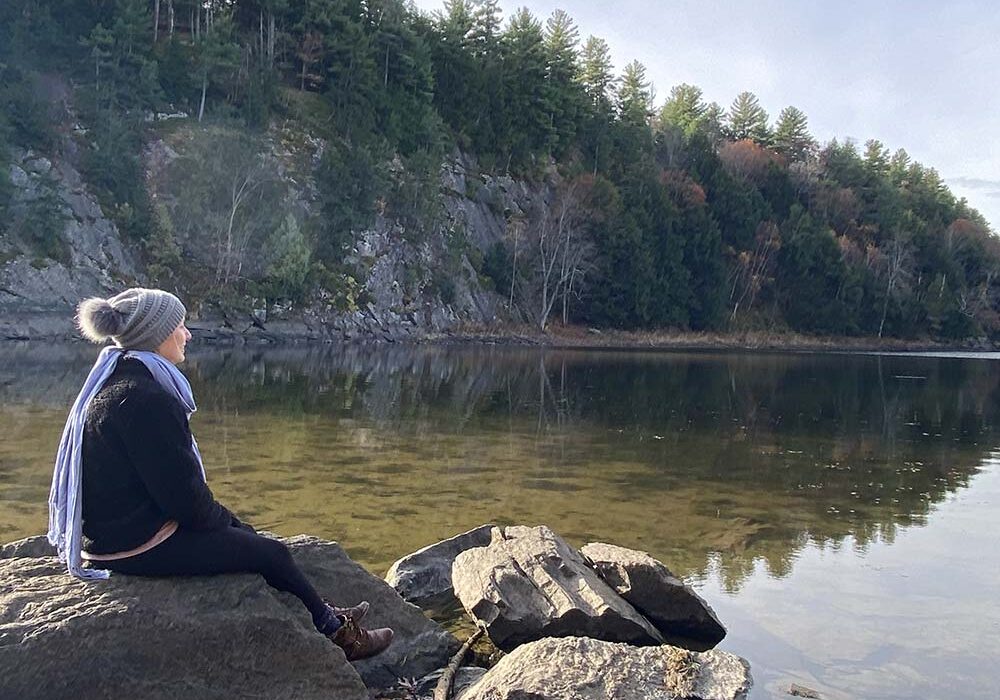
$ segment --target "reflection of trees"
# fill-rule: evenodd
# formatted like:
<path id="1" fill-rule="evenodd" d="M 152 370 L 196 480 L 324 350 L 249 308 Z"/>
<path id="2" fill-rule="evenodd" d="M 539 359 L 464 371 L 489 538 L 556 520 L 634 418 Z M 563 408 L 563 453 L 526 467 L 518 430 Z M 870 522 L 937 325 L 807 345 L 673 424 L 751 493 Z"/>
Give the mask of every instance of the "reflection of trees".
<path id="1" fill-rule="evenodd" d="M 314 421 L 363 427 L 378 440 L 392 439 L 395 459 L 425 462 L 420 446 L 451 437 L 447 450 L 477 452 L 472 459 L 451 451 L 445 472 L 413 473 L 407 480 L 461 479 L 462 471 L 496 460 L 510 470 L 498 498 L 526 500 L 542 518 L 562 516 L 577 537 L 601 536 L 590 523 L 547 511 L 545 496 L 523 490 L 567 486 L 583 489 L 573 501 L 585 512 L 612 498 L 621 533 L 660 529 L 632 543 L 665 553 L 678 572 L 697 577 L 716 567 L 726 585 L 735 590 L 757 565 L 780 577 L 790 570 L 802 546 L 867 548 L 874 542 L 893 542 L 899 528 L 925 523 L 932 509 L 948 493 L 966 487 L 985 455 L 995 444 L 1000 380 L 989 362 L 892 356 L 752 354 L 582 352 L 490 347 L 425 347 L 348 345 L 335 347 L 195 350 L 186 366 L 203 413 L 199 417 L 223 443 L 230 428 L 246 427 L 239 415 L 280 417 L 285 445 L 275 459 L 290 466 L 298 460 L 294 445 L 323 443 L 327 436 L 315 434 Z M 93 348 L 9 348 L 0 350 L 0 402 L 67 406 L 94 356 Z M 504 462 L 490 438 L 500 434 L 508 457 Z M 655 523 L 642 514 L 659 510 Z"/>

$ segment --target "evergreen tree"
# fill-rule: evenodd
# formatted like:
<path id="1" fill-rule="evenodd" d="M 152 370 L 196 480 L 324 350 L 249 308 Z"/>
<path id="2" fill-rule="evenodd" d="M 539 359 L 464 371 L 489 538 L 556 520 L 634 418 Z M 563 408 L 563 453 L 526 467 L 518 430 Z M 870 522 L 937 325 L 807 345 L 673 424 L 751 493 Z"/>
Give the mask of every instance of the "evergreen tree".
<path id="1" fill-rule="evenodd" d="M 204 31 L 201 38 L 195 45 L 195 58 L 196 70 L 200 84 L 200 98 L 198 110 L 198 122 L 202 121 L 204 115 L 208 90 L 211 85 L 224 79 L 226 73 L 236 68 L 239 58 L 239 47 L 233 36 L 233 27 L 230 19 L 226 14 L 215 19 L 210 29 Z"/>
<path id="2" fill-rule="evenodd" d="M 541 24 L 528 10 L 523 8 L 512 17 L 503 37 L 504 84 L 506 121 L 505 137 L 502 142 L 506 147 L 506 162 L 520 167 L 529 166 L 539 154 L 543 153 L 550 142 L 552 109 L 548 102 L 545 41 Z"/>
<path id="3" fill-rule="evenodd" d="M 696 130 L 702 127 L 708 107 L 703 100 L 701 88 L 687 84 L 681 84 L 673 87 L 660 113 L 660 123 L 674 126 L 681 130 L 685 135 L 689 136 Z"/>
<path id="4" fill-rule="evenodd" d="M 752 92 L 744 91 L 739 94 L 732 104 L 727 117 L 726 134 L 732 140 L 750 139 L 761 145 L 768 145 L 770 138 L 767 113 L 760 105 L 757 97 Z"/>
<path id="5" fill-rule="evenodd" d="M 866 142 L 865 147 L 864 161 L 866 166 L 871 173 L 878 176 L 882 176 L 888 174 L 890 163 L 890 155 L 888 150 L 879 140 L 871 139 Z"/>
<path id="6" fill-rule="evenodd" d="M 651 116 L 653 97 L 651 84 L 647 79 L 645 66 L 635 59 L 626 66 L 622 75 L 618 92 L 618 110 L 621 121 L 634 125 L 647 125 Z"/>
<path id="7" fill-rule="evenodd" d="M 578 29 L 568 14 L 561 10 L 555 10 L 547 21 L 545 34 L 547 101 L 551 110 L 550 116 L 552 151 L 557 156 L 562 155 L 575 138 L 582 104 L 579 84 L 575 81 L 579 72 L 578 46 L 579 40 Z"/>
<path id="8" fill-rule="evenodd" d="M 614 78 L 609 48 L 605 40 L 592 36 L 587 39 L 582 52 L 578 81 L 585 94 L 588 108 L 583 109 L 579 137 L 580 149 L 587 161 L 585 165 L 592 170 L 594 175 L 605 169 L 612 155 L 612 124 L 614 120 Z"/>
<path id="9" fill-rule="evenodd" d="M 496 58 L 499 52 L 502 29 L 502 11 L 499 5 L 499 0 L 481 0 L 474 10 L 472 16 L 473 22 L 468 34 L 468 40 L 474 55 L 481 60 L 488 60 Z"/>
<path id="10" fill-rule="evenodd" d="M 608 108 L 614 98 L 614 85 L 615 81 L 609 47 L 606 41 L 594 36 L 589 36 L 584 45 L 580 63 L 579 81 L 594 108 L 598 110 L 604 110 Z"/>
<path id="11" fill-rule="evenodd" d="M 842 296 L 842 288 L 847 275 L 840 251 L 831 232 L 816 224 L 806 210 L 796 203 L 792 208 L 786 223 L 781 227 L 782 245 L 779 254 L 778 281 L 785 315 L 792 328 L 809 332 L 850 334 L 854 329 Z"/>
<path id="12" fill-rule="evenodd" d="M 798 109 L 792 106 L 788 106 L 782 110 L 774 130 L 773 141 L 773 149 L 783 155 L 790 162 L 803 161 L 813 153 L 817 144 L 808 131 L 808 123 L 806 115 Z"/>

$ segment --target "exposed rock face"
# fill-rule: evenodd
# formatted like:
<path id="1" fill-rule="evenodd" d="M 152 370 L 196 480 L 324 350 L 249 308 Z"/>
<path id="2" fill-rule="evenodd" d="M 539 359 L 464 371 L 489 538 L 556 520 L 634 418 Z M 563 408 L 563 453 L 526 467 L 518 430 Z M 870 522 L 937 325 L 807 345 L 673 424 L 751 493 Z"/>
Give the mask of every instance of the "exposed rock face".
<path id="1" fill-rule="evenodd" d="M 453 589 L 451 577 L 453 563 L 458 554 L 474 547 L 484 547 L 490 544 L 493 525 L 488 524 L 425 547 L 396 561 L 390 568 L 385 579 L 406 601 L 418 601 L 453 594 Z"/>
<path id="2" fill-rule="evenodd" d="M 372 604 L 364 626 L 392 626 L 397 634 L 391 648 L 381 656 L 351 666 L 338 648 L 316 632 L 307 612 L 295 597 L 273 590 L 257 575 L 168 578 L 146 578 L 115 575 L 108 581 L 84 583 L 69 576 L 55 558 L 42 556 L 52 551 L 42 536 L 5 545 L 0 553 L 0 671 L 5 697 L 32 698 L 174 698 L 182 696 L 194 698 L 367 698 L 366 687 L 389 686 L 399 677 L 421 676 L 446 664 L 454 639 L 401 599 L 389 586 L 351 561 L 337 544 L 304 536 L 284 540 L 300 566 L 323 596 L 337 604 L 353 604 L 364 598 Z"/>
<path id="3" fill-rule="evenodd" d="M 739 700 L 746 697 L 751 684 L 748 662 L 733 655 L 718 651 L 697 653 L 667 646 L 637 648 L 626 644 L 617 644 L 584 638 L 549 638 L 521 646 L 503 659 L 478 682 L 458 696 L 459 700 Z"/>
<path id="4" fill-rule="evenodd" d="M 0 338 L 24 338 L 66 336 L 72 335 L 72 308 L 85 296 L 105 294 L 139 275 L 135 258 L 122 243 L 116 225 L 102 215 L 101 207 L 87 189 L 78 171 L 64 160 L 51 161 L 31 151 L 15 151 L 10 176 L 14 186 L 11 210 L 14 216 L 48 192 L 52 193 L 52 206 L 56 207 L 64 222 L 61 238 L 68 256 L 61 260 L 38 260 L 15 249 L 6 251 L 10 259 L 0 266 Z"/>
<path id="5" fill-rule="evenodd" d="M 726 630 L 709 605 L 690 587 L 677 578 L 660 562 L 643 552 L 605 543 L 592 543 L 584 546 L 580 551 L 592 564 L 602 579 L 606 582 L 652 623 L 670 643 L 699 652 L 712 648 L 726 636 Z"/>
<path id="6" fill-rule="evenodd" d="M 578 553 L 548 528 L 543 526 L 531 528 L 519 527 L 492 528 L 492 543 L 488 547 L 470 549 L 458 555 L 453 566 L 452 579 L 456 595 L 472 617 L 486 624 L 490 639 L 501 649 L 510 650 L 522 643 L 546 637 L 587 636 L 598 639 L 644 645 L 662 643 L 662 638 L 655 628 L 597 576 Z"/>

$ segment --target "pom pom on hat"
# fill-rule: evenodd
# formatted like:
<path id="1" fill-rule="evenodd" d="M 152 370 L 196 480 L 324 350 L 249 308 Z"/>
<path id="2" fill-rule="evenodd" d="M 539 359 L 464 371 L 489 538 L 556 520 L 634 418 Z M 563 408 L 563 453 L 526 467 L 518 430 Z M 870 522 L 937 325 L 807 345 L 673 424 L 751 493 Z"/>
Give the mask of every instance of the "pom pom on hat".
<path id="1" fill-rule="evenodd" d="M 114 308 L 108 300 L 96 297 L 85 300 L 78 305 L 77 324 L 84 337 L 95 343 L 106 343 L 113 336 L 120 335 L 127 322 L 127 314 L 120 310 Z"/>

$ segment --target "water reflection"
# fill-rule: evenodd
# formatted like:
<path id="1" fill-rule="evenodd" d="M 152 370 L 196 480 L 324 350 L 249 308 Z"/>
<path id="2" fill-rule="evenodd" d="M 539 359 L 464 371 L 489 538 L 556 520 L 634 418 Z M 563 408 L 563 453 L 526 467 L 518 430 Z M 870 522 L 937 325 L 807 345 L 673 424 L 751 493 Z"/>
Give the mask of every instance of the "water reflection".
<path id="1" fill-rule="evenodd" d="M 502 348 L 348 346 L 335 348 L 195 349 L 186 367 L 201 408 L 193 421 L 217 495 L 243 517 L 282 534 L 306 532 L 341 541 L 355 558 L 378 572 L 403 553 L 484 522 L 548 524 L 577 544 L 599 539 L 648 550 L 698 586 L 730 628 L 723 647 L 750 658 L 756 683 L 751 698 L 784 697 L 791 681 L 815 688 L 826 698 L 994 697 L 998 678 L 993 661 L 1000 652 L 1000 624 L 995 603 L 1000 587 L 998 376 L 989 358 L 758 354 L 573 352 Z M 52 457 L 67 408 L 97 352 L 84 346 L 0 345 L 0 542 L 43 531 Z"/>
<path id="2" fill-rule="evenodd" d="M 987 361 L 895 356 L 589 352 L 502 348 L 348 346 L 344 347 L 200 350 L 185 365 L 201 409 L 193 424 L 205 451 L 214 490 L 239 512 L 282 533 L 307 531 L 340 540 L 367 565 L 383 570 L 396 557 L 431 541 L 486 521 L 547 523 L 577 542 L 599 538 L 652 551 L 686 576 L 700 579 L 717 569 L 727 591 L 736 591 L 760 560 L 774 578 L 787 575 L 803 546 L 838 547 L 848 538 L 855 549 L 895 540 L 898 528 L 925 524 L 936 502 L 967 485 L 995 441 L 998 379 Z M 0 450 L 0 540 L 42 531 L 50 460 L 67 407 L 95 353 L 90 347 L 25 345 L 0 348 L 0 414 L 8 435 Z"/>

